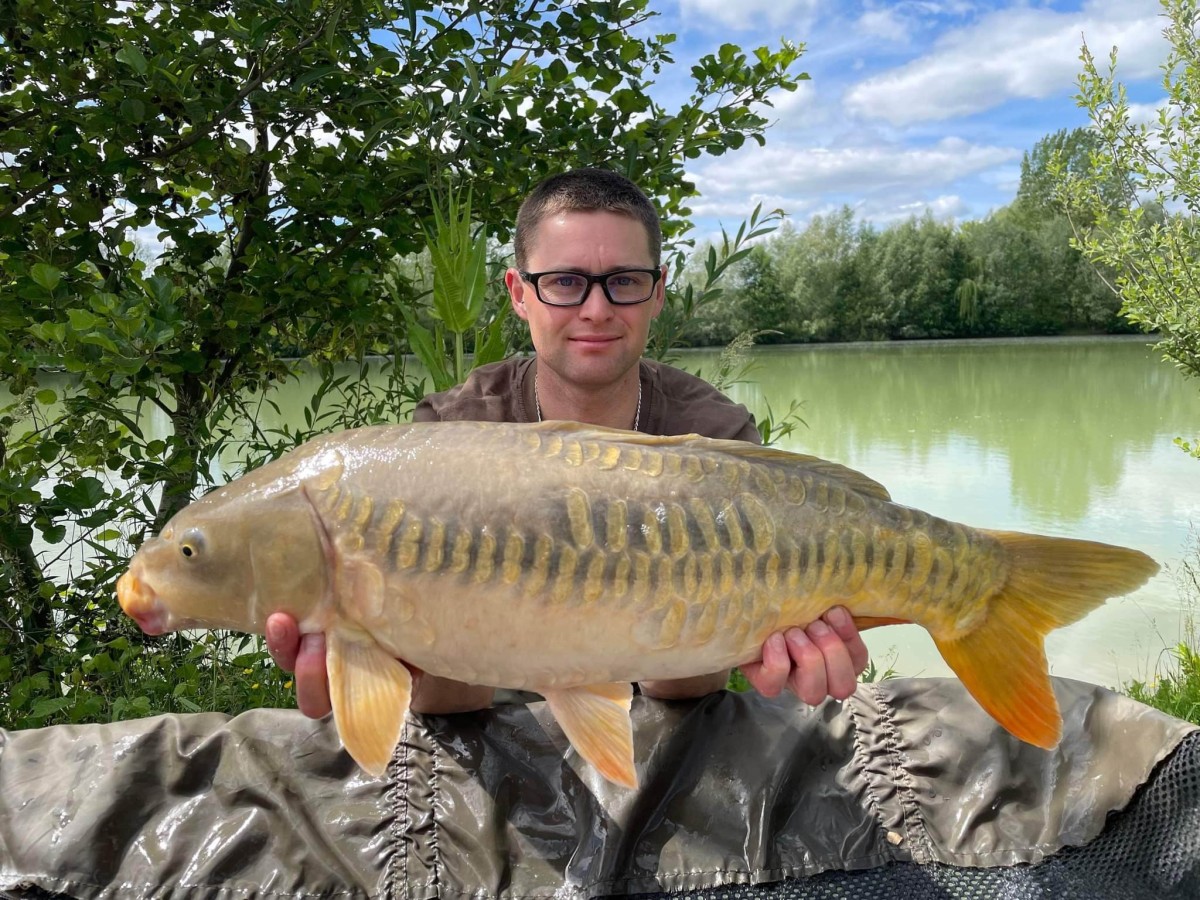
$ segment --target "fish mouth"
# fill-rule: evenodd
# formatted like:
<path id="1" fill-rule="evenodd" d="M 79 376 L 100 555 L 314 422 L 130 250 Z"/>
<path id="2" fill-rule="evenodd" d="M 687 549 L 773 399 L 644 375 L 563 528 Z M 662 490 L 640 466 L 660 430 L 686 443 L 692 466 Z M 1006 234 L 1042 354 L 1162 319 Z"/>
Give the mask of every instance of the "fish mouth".
<path id="1" fill-rule="evenodd" d="M 131 569 L 123 574 L 118 580 L 116 587 L 118 601 L 123 611 L 135 621 L 146 635 L 161 635 L 171 630 L 169 612 L 150 586 Z"/>

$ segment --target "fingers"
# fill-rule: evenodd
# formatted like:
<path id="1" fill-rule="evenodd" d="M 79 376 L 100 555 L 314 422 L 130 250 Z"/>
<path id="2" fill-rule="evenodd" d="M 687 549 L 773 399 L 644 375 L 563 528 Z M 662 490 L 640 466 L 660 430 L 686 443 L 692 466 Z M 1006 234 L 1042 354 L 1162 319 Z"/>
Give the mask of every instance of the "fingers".
<path id="1" fill-rule="evenodd" d="M 829 610 L 824 617 L 825 622 L 832 627 L 845 646 L 849 654 L 851 665 L 856 676 L 866 670 L 869 659 L 869 652 L 849 612 L 843 607 L 838 606 Z"/>
<path id="2" fill-rule="evenodd" d="M 331 702 L 328 690 L 324 634 L 301 635 L 295 618 L 285 613 L 275 613 L 268 617 L 266 624 L 266 643 L 271 656 L 282 670 L 295 673 L 297 704 L 302 713 L 312 718 L 319 718 L 331 712 Z"/>
<path id="3" fill-rule="evenodd" d="M 840 700 L 848 698 L 856 688 L 858 675 L 866 666 L 868 654 L 851 616 L 844 608 L 835 607 L 805 629 L 791 628 L 785 635 L 790 657 L 795 666 L 789 679 L 789 686 L 800 699 L 811 705 L 822 702 L 827 696 Z"/>
<path id="4" fill-rule="evenodd" d="M 266 642 L 268 650 L 277 665 L 286 672 L 294 672 L 300 647 L 300 635 L 297 622 L 291 615 L 284 613 L 274 613 L 266 619 Z"/>
<path id="5" fill-rule="evenodd" d="M 325 637 L 322 633 L 305 634 L 300 641 L 300 647 L 295 663 L 295 677 L 298 708 L 309 718 L 320 718 L 332 711 L 328 686 L 326 664 Z"/>
<path id="6" fill-rule="evenodd" d="M 811 706 L 819 704 L 829 695 L 826 659 L 825 653 L 832 652 L 833 643 L 841 644 L 832 631 L 820 619 L 809 625 L 807 629 L 795 628 L 788 629 L 784 635 L 790 660 L 793 664 L 788 681 L 788 688 L 800 699 Z"/>
<path id="7" fill-rule="evenodd" d="M 868 651 L 849 612 L 841 607 L 835 607 L 805 628 L 793 628 L 771 635 L 763 646 L 761 662 L 742 665 L 742 672 L 753 687 L 766 697 L 775 697 L 786 687 L 808 705 L 817 705 L 829 697 L 842 700 L 850 696 L 856 688 L 858 674 L 866 668 L 869 656 Z"/>
<path id="8" fill-rule="evenodd" d="M 769 636 L 763 646 L 761 662 L 743 664 L 740 668 L 749 683 L 761 694 L 766 697 L 777 697 L 787 684 L 792 670 L 792 664 L 783 633 L 778 632 Z"/>

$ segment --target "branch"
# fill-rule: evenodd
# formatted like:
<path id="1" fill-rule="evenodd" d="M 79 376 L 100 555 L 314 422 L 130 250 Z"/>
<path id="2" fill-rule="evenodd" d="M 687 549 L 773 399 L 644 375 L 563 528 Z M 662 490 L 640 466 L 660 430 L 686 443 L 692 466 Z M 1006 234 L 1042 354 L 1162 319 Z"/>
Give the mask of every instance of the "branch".
<path id="1" fill-rule="evenodd" d="M 39 105 L 10 119 L 0 117 L 0 132 L 6 131 L 16 127 L 28 120 L 42 114 L 43 110 Z M 81 101 L 94 99 L 99 96 L 99 92 L 87 91 L 69 97 L 53 100 L 57 108 L 53 111 L 57 115 L 61 114 L 63 107 L 72 106 Z"/>
<path id="2" fill-rule="evenodd" d="M 267 145 L 270 140 L 266 121 L 259 120 L 256 124 L 257 138 L 260 147 L 264 153 L 258 164 L 257 178 L 253 190 L 244 202 L 245 210 L 237 243 L 232 250 L 229 265 L 226 270 L 224 282 L 225 290 L 246 269 L 245 254 L 253 237 L 254 225 L 264 217 L 257 203 L 267 195 L 270 185 L 270 164 L 266 157 Z M 257 61 L 253 67 L 258 67 Z M 258 112 L 252 109 L 252 114 Z"/>
<path id="3" fill-rule="evenodd" d="M 174 411 L 164 403 L 160 396 L 156 395 L 150 397 L 151 402 L 155 405 L 169 417 L 173 415 Z"/>
<path id="4" fill-rule="evenodd" d="M 324 33 L 325 22 L 319 24 L 316 30 L 293 47 L 286 50 L 281 60 L 272 67 L 261 72 L 257 77 L 253 76 L 224 108 L 211 120 L 203 126 L 196 128 L 176 143 L 158 152 L 138 159 L 164 159 L 175 155 L 191 147 L 213 131 L 218 125 L 226 120 L 245 100 L 251 93 L 259 88 L 288 64 L 292 62 L 294 57 L 309 47 Z"/>
<path id="5" fill-rule="evenodd" d="M 64 174 L 49 178 L 40 186 L 31 190 L 22 196 L 18 196 L 9 206 L 0 211 L 0 219 L 5 218 L 14 214 L 27 203 L 37 199 L 41 195 L 51 190 L 58 184 L 67 180 L 68 176 Z"/>
<path id="6" fill-rule="evenodd" d="M 463 12 L 445 25 L 443 29 L 430 36 L 423 46 L 416 49 L 417 50 L 408 57 L 411 62 L 412 57 L 418 54 L 422 54 L 428 51 L 436 37 L 445 31 L 455 27 L 463 22 L 471 14 L 465 7 Z"/>

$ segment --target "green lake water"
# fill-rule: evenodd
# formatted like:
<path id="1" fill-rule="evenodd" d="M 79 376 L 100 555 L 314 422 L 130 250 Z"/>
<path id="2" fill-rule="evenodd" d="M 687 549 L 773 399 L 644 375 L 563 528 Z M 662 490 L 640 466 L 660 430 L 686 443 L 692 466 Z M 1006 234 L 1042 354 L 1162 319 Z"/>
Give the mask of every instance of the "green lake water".
<path id="1" fill-rule="evenodd" d="M 1187 379 L 1140 338 L 1073 338 L 844 345 L 756 349 L 750 382 L 733 386 L 728 393 L 757 413 L 786 411 L 791 398 L 800 399 L 805 423 L 778 446 L 842 462 L 882 482 L 898 502 L 971 525 L 1122 543 L 1147 552 L 1164 565 L 1163 571 L 1139 591 L 1110 602 L 1076 624 L 1052 634 L 1046 644 L 1052 672 L 1110 686 L 1151 675 L 1183 632 L 1185 612 L 1175 575 L 1187 551 L 1192 526 L 1200 527 L 1200 464 L 1173 444 L 1174 437 L 1200 438 L 1200 381 Z M 950 674 L 926 633 L 914 625 L 871 630 L 865 637 L 879 664 L 892 663 L 901 674 Z M 714 354 L 695 353 L 683 357 L 684 367 L 712 369 Z"/>

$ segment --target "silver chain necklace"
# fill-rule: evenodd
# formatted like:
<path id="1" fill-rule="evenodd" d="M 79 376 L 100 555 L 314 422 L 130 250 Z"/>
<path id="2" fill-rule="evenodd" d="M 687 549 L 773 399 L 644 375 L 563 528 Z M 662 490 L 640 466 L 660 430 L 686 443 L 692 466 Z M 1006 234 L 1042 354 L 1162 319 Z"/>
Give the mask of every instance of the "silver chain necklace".
<path id="1" fill-rule="evenodd" d="M 642 388 L 639 376 L 638 385 L 638 393 L 634 424 L 631 429 L 638 432 L 640 423 L 640 416 L 642 401 Z M 542 422 L 543 418 L 538 390 L 538 383 L 536 371 L 535 370 L 534 383 L 534 391 L 535 405 L 537 416 L 537 421 Z"/>

